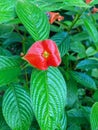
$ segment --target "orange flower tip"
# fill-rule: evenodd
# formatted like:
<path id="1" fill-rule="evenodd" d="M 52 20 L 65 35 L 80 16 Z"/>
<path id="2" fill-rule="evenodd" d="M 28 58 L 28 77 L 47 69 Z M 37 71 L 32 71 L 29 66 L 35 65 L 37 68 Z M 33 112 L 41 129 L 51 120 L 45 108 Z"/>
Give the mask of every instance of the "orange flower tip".
<path id="1" fill-rule="evenodd" d="M 48 12 L 47 17 L 48 15 L 50 24 L 53 24 L 56 20 L 60 21 L 64 19 L 65 18 L 58 13 L 54 12 Z"/>
<path id="2" fill-rule="evenodd" d="M 92 13 L 94 13 L 98 12 L 98 8 L 94 7 L 92 10 Z"/>
<path id="3" fill-rule="evenodd" d="M 88 4 L 93 0 L 86 0 L 86 3 Z"/>

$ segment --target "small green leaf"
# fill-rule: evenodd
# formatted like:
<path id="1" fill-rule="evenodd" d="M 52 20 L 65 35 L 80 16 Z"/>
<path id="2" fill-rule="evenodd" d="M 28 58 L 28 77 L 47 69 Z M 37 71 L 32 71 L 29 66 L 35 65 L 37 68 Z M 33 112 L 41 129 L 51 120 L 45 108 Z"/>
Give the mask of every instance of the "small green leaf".
<path id="1" fill-rule="evenodd" d="M 42 12 L 42 10 L 32 3 L 32 5 L 29 1 L 23 0 L 17 0 L 16 9 L 17 14 L 19 18 L 28 31 L 31 35 L 35 41 L 41 40 L 48 39 L 50 30 L 50 26 L 48 20 L 48 18 L 44 12 Z"/>
<path id="2" fill-rule="evenodd" d="M 90 56 L 94 56 L 98 51 L 94 48 L 91 46 L 87 48 L 86 53 L 88 57 Z"/>
<path id="3" fill-rule="evenodd" d="M 58 46 L 61 56 L 62 57 L 67 53 L 70 47 L 70 38 L 68 34 L 64 32 L 59 32 L 61 33 L 58 33 L 52 37 L 50 38 L 54 41 L 55 41 Z"/>
<path id="4" fill-rule="evenodd" d="M 33 110 L 31 104 L 31 100 L 27 92 L 21 87 L 17 85 L 18 86 L 12 86 L 8 88 L 4 95 L 2 108 L 4 117 L 7 123 L 10 127 L 13 130 L 28 130 L 31 124 L 31 123 L 33 116 Z"/>
<path id="5" fill-rule="evenodd" d="M 41 128 L 41 130 L 55 130 L 61 119 L 62 113 L 64 110 L 64 109 L 66 102 L 66 85 L 62 75 L 58 69 L 56 68 L 51 67 L 46 71 L 35 70 L 32 72 L 31 83 L 31 96 L 33 105 L 33 109 L 37 120 Z"/>
<path id="6" fill-rule="evenodd" d="M 75 82 L 73 79 L 69 79 L 66 83 L 67 83 L 67 94 L 68 92 L 67 97 L 67 104 L 68 102 L 67 107 L 72 107 L 72 104 L 73 106 L 76 101 L 78 97 L 78 92 L 76 80 Z"/>
<path id="7" fill-rule="evenodd" d="M 96 102 L 92 107 L 90 118 L 91 126 L 91 130 L 98 130 L 98 102 Z"/>
<path id="8" fill-rule="evenodd" d="M 97 102 L 98 102 L 98 91 L 97 89 L 93 95 L 93 99 Z"/>
<path id="9" fill-rule="evenodd" d="M 86 87 L 90 89 L 92 89 L 96 90 L 96 85 L 93 79 L 89 76 L 87 74 L 75 71 L 70 71 L 70 73 L 73 79 L 77 81 L 75 82 L 77 82 Z"/>

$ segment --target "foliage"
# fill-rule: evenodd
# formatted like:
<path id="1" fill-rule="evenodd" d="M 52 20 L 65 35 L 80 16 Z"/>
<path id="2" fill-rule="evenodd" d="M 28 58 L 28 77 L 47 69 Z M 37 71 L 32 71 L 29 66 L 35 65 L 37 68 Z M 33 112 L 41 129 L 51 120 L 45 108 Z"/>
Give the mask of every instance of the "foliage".
<path id="1" fill-rule="evenodd" d="M 94 7 L 98 7 L 98 0 L 92 0 L 87 4 L 85 0 L 1 0 L 0 3 L 0 130 L 98 130 L 98 13 L 92 11 Z M 62 61 L 59 67 L 55 67 L 51 66 L 46 70 L 40 70 L 34 67 L 25 61 L 23 57 L 27 52 L 31 45 L 38 41 L 48 40 L 47 39 L 53 40 L 56 44 L 59 50 Z M 48 12 L 52 11 L 58 15 L 57 18 L 53 18 L 53 24 L 48 23 L 51 17 L 48 14 Z M 59 21 L 64 18 L 65 20 Z M 48 62 L 54 62 L 53 60 Z"/>

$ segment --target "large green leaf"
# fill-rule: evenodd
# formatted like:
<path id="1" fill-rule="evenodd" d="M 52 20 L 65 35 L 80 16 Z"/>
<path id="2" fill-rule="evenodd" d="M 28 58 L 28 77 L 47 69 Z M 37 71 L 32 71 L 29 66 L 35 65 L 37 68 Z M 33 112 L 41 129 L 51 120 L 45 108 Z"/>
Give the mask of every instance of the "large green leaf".
<path id="1" fill-rule="evenodd" d="M 48 70 L 44 71 L 37 70 L 33 71 L 31 79 L 31 96 L 33 105 L 33 109 L 36 117 L 41 128 L 41 130 L 55 130 L 59 123 L 60 124 L 62 113 L 64 110 L 64 109 L 66 102 L 66 85 L 61 73 L 60 72 L 57 68 L 50 67 Z"/>
<path id="2" fill-rule="evenodd" d="M 98 102 L 96 102 L 93 106 L 92 108 L 90 117 L 91 127 L 92 130 L 98 130 Z"/>
<path id="3" fill-rule="evenodd" d="M 94 81 L 91 77 L 84 73 L 75 71 L 70 71 L 70 73 L 73 79 L 74 79 L 79 83 L 84 86 L 91 89 L 96 89 L 96 85 Z"/>
<path id="4" fill-rule="evenodd" d="M 93 40 L 93 42 L 94 42 L 97 49 L 98 49 L 98 32 L 93 22 L 87 18 L 85 18 L 84 20 L 83 18 L 84 24 L 88 33 Z"/>
<path id="5" fill-rule="evenodd" d="M 31 100 L 28 93 L 21 87 L 19 86 L 12 86 L 8 88 L 4 95 L 3 104 L 2 106 L 3 112 L 4 117 L 7 123 L 11 128 L 13 130 L 28 130 L 30 126 L 32 120 L 33 114 L 33 110 L 31 104 Z"/>
<path id="6" fill-rule="evenodd" d="M 98 61 L 93 59 L 86 59 L 81 61 L 77 64 L 76 68 L 79 69 L 83 69 L 83 70 L 87 69 L 91 69 L 98 68 Z"/>
<path id="7" fill-rule="evenodd" d="M 16 6 L 16 11 L 18 16 L 23 24 L 31 35 L 35 41 L 46 39 L 49 37 L 50 27 L 48 20 L 48 18 L 45 13 L 40 10 L 36 5 L 30 3 L 29 1 L 25 0 L 18 0 Z"/>
<path id="8" fill-rule="evenodd" d="M 70 0 L 64 0 L 65 2 L 63 3 L 67 6 L 72 6 L 85 7 L 90 7 L 82 0 L 72 0 L 74 1 Z"/>
<path id="9" fill-rule="evenodd" d="M 61 122 L 58 127 L 59 127 L 58 130 L 66 130 L 67 124 L 67 116 L 65 112 L 66 111 L 64 111 L 61 118 Z"/>
<path id="10" fill-rule="evenodd" d="M 0 130 L 12 130 L 10 128 L 6 123 L 3 117 L 1 110 L 0 111 Z"/>
<path id="11" fill-rule="evenodd" d="M 20 73 L 20 69 L 21 71 L 20 66 L 20 60 L 21 62 L 20 58 L 13 57 L 1 56 L 0 57 L 0 86 L 2 86 L 7 84 L 15 80 Z"/>
<path id="12" fill-rule="evenodd" d="M 63 1 L 65 0 L 35 0 L 33 1 L 35 5 L 36 5 L 44 11 L 46 12 L 51 11 L 53 11 L 61 9 L 64 5 Z"/>
<path id="13" fill-rule="evenodd" d="M 15 4 L 15 0 L 0 0 L 0 23 L 3 23 L 8 21 L 14 18 L 15 16 L 15 12 L 14 8 Z"/>

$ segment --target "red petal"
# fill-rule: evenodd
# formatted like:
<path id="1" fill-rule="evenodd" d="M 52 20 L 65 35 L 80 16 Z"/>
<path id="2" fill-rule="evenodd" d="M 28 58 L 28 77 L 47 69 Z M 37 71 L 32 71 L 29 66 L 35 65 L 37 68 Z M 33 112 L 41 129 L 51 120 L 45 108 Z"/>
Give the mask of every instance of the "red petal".
<path id="1" fill-rule="evenodd" d="M 36 68 L 40 69 L 41 70 L 46 70 L 48 68 L 46 59 L 39 55 L 29 54 L 27 53 L 24 57 L 24 59 L 30 63 L 30 64 Z"/>
<path id="2" fill-rule="evenodd" d="M 60 54 L 57 46 L 55 42 L 49 39 L 46 39 L 48 40 L 44 40 L 41 44 L 43 45 L 44 51 L 45 49 L 48 53 L 49 52 L 50 55 L 49 56 L 47 60 L 47 65 L 50 66 L 58 66 L 61 62 Z"/>
<path id="3" fill-rule="evenodd" d="M 47 40 L 35 42 L 30 48 L 27 53 L 24 57 L 24 59 L 28 61 L 31 65 L 41 70 L 45 70 L 50 66 L 58 66 L 60 64 L 61 60 L 59 52 L 57 46 L 55 42 L 49 39 L 47 39 Z M 43 54 L 45 51 L 49 53 L 49 55 L 46 59 L 43 55 Z"/>
<path id="4" fill-rule="evenodd" d="M 46 59 L 42 57 L 42 53 L 44 52 L 43 46 L 41 45 L 41 41 L 37 41 L 39 42 L 35 42 L 30 48 L 27 53 L 24 57 L 25 60 L 27 61 L 33 66 L 39 69 L 44 70 L 48 68 Z"/>

